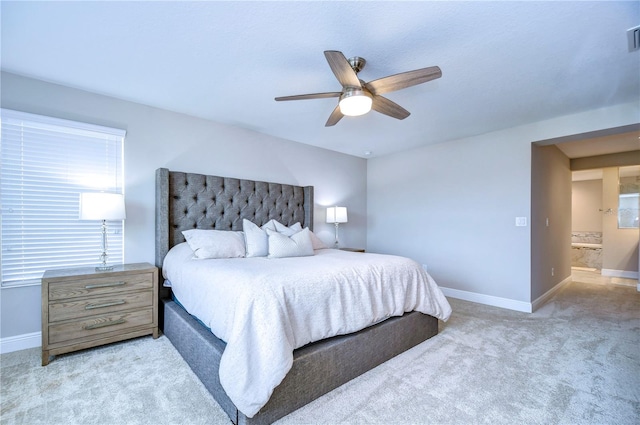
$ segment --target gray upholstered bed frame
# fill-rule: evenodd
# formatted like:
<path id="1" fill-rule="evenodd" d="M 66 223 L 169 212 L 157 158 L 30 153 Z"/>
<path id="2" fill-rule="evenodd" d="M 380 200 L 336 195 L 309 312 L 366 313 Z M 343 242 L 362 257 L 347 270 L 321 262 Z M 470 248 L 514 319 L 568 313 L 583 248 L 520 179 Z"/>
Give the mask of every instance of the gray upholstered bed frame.
<path id="1" fill-rule="evenodd" d="M 402 352 L 437 334 L 439 322 L 436 318 L 416 312 L 393 318 L 353 334 L 335 337 L 313 343 L 295 350 L 292 368 L 268 402 L 254 418 L 248 418 L 238 410 L 226 394 L 220 383 L 218 373 L 221 355 L 226 345 L 169 297 L 164 290 L 160 311 L 160 327 L 223 409 L 235 424 L 266 424 L 271 423 Z M 288 226 L 296 222 L 313 229 L 313 186 L 305 187 L 170 171 L 162 168 L 156 171 L 156 265 L 160 268 L 166 254 L 171 247 L 185 240 L 181 231 L 193 228 L 227 230 L 242 230 L 242 219 L 247 218 L 260 226 L 273 218 Z"/>

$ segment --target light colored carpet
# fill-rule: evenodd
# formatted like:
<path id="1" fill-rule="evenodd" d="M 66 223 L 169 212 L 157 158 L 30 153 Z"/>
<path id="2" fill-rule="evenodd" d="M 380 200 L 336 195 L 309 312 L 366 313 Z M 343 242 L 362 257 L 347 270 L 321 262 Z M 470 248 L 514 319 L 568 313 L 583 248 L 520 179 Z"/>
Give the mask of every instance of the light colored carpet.
<path id="1" fill-rule="evenodd" d="M 633 286 L 572 282 L 559 291 L 553 299 L 534 314 L 520 313 L 451 299 L 454 314 L 439 335 L 402 354 L 280 420 L 278 424 L 558 424 L 640 424 L 640 295 Z M 144 338 L 56 357 L 48 367 L 40 367 L 40 350 L 32 349 L 0 356 L 1 424 L 230 424 L 229 420 L 164 336 L 156 340 Z"/>

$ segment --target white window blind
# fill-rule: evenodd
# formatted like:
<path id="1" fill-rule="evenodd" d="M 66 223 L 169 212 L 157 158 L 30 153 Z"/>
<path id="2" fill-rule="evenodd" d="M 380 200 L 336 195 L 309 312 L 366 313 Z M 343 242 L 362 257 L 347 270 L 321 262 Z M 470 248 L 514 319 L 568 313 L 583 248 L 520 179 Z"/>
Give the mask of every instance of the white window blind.
<path id="1" fill-rule="evenodd" d="M 20 285 L 39 284 L 44 271 L 48 269 L 97 265 L 102 251 L 101 221 L 79 221 L 79 194 L 85 192 L 101 192 L 123 193 L 123 147 L 125 131 L 121 130 L 1 109 L 0 169 L 0 192 L 1 214 L 0 220 L 1 266 L 1 283 L 3 287 Z M 108 221 L 108 246 L 109 264 L 123 263 L 123 221 Z"/>

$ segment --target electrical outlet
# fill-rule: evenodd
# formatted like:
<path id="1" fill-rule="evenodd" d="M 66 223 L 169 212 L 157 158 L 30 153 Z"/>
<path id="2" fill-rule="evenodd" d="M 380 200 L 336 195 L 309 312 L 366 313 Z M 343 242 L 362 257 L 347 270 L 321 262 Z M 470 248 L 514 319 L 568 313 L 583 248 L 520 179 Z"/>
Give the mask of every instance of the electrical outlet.
<path id="1" fill-rule="evenodd" d="M 519 227 L 527 226 L 527 217 L 516 217 L 515 220 L 515 225 Z"/>
<path id="2" fill-rule="evenodd" d="M 551 276 L 554 276 L 554 271 L 555 271 L 553 267 L 551 269 Z"/>
<path id="3" fill-rule="evenodd" d="M 546 218 L 546 227 L 549 227 L 549 218 Z"/>

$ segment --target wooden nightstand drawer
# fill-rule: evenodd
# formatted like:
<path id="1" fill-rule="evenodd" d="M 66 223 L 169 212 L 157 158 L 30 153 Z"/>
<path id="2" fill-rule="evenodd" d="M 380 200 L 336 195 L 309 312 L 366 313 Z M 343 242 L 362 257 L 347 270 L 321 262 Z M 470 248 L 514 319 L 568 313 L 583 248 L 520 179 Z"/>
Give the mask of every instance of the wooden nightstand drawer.
<path id="1" fill-rule="evenodd" d="M 53 323 L 65 320 L 90 316 L 98 314 L 104 314 L 133 309 L 139 309 L 153 306 L 153 291 L 147 291 L 130 292 L 105 296 L 80 299 L 72 299 L 49 304 L 49 323 Z"/>
<path id="2" fill-rule="evenodd" d="M 58 283 L 54 285 L 49 286 L 49 301 L 75 298 L 94 295 L 99 295 L 117 293 L 124 291 L 130 291 L 142 289 L 153 289 L 153 274 L 150 273 L 127 276 L 111 276 L 99 278 L 86 278 Z"/>
<path id="3" fill-rule="evenodd" d="M 152 307 L 146 309 L 121 313 L 117 313 L 88 318 L 84 320 L 65 322 L 49 326 L 49 343 L 53 345 L 60 342 L 70 341 L 103 334 L 116 331 L 122 331 L 131 328 L 147 325 L 151 325 L 153 322 Z"/>

